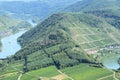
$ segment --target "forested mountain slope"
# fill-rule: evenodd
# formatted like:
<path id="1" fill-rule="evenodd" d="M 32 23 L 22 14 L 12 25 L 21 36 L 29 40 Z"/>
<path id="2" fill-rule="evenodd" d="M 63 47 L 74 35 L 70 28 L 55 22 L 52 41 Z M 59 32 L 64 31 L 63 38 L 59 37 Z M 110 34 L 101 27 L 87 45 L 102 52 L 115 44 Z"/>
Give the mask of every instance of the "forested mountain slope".
<path id="1" fill-rule="evenodd" d="M 115 54 L 119 54 L 120 50 L 119 51 L 120 43 L 120 21 L 119 23 L 120 16 L 119 5 L 120 1 L 118 0 L 83 0 L 69 6 L 64 9 L 63 12 L 54 14 L 44 20 L 35 27 L 28 31 L 20 37 L 18 39 L 19 44 L 22 46 L 22 49 L 18 51 L 15 55 L 9 57 L 5 60 L 8 65 L 12 66 L 18 63 L 18 69 L 22 70 L 24 74 L 23 75 L 21 79 L 25 80 L 29 78 L 30 79 L 37 80 L 32 78 L 34 77 L 39 77 L 41 80 L 41 75 L 43 79 L 44 77 L 45 76 L 41 73 L 44 73 L 46 78 L 46 76 L 51 78 L 51 76 L 53 80 L 53 75 L 57 75 L 57 79 L 59 79 L 58 75 L 59 76 L 61 76 L 65 78 L 65 80 L 73 80 L 86 80 L 99 80 L 103 79 L 108 80 L 113 79 L 120 79 L 119 74 L 120 76 L 119 72 L 110 71 L 105 69 L 103 65 L 99 60 L 102 57 L 110 54 L 111 53 Z M 38 76 L 37 76 L 38 74 L 42 74 Z M 20 75 L 22 74 L 21 72 Z"/>
<path id="2" fill-rule="evenodd" d="M 80 46 L 76 44 L 73 40 L 71 36 L 72 34 L 70 30 L 71 27 L 73 27 L 71 23 L 70 22 L 76 18 L 78 19 L 77 17 L 78 16 L 74 17 L 75 15 L 73 14 L 55 14 L 53 15 L 38 25 L 36 26 L 38 27 L 34 28 L 27 32 L 18 39 L 18 41 L 21 45 L 24 48 L 18 52 L 14 57 L 15 61 L 16 60 L 24 59 L 25 56 L 27 56 L 27 62 L 28 68 L 29 70 L 33 69 L 37 66 L 39 68 L 47 66 L 54 65 L 58 68 L 64 68 L 70 66 L 77 65 L 79 63 L 92 63 L 90 57 L 88 57 L 80 47 Z M 34 63 L 36 63 L 36 65 L 31 65 Z M 36 56 L 38 56 L 38 60 L 37 58 Z M 67 24 L 66 22 L 67 20 Z M 26 40 L 28 41 L 25 41 Z"/>
<path id="3" fill-rule="evenodd" d="M 111 35 L 114 34 L 118 35 L 118 30 L 103 19 L 90 14 L 80 13 L 62 13 L 58 14 L 54 14 L 44 21 L 38 25 L 34 28 L 22 35 L 18 40 L 18 41 L 21 45 L 24 48 L 15 54 L 14 59 L 17 60 L 26 59 L 27 57 L 27 61 L 26 64 L 27 64 L 29 68 L 28 70 L 35 69 L 36 66 L 38 66 L 37 68 L 43 67 L 55 64 L 57 68 L 62 68 L 79 64 L 80 63 L 94 63 L 94 62 L 91 57 L 90 57 L 86 54 L 95 54 L 92 52 L 96 52 L 100 49 L 110 45 L 116 44 L 119 43 L 115 40 L 113 38 Z M 120 38 L 119 36 L 115 36 L 115 38 L 119 40 Z M 46 56 L 46 59 L 43 59 L 43 54 L 45 58 Z M 35 63 L 37 64 L 35 65 L 31 65 Z M 64 57 L 63 58 L 63 59 L 60 58 Z M 37 58 L 38 56 L 38 60 Z"/>

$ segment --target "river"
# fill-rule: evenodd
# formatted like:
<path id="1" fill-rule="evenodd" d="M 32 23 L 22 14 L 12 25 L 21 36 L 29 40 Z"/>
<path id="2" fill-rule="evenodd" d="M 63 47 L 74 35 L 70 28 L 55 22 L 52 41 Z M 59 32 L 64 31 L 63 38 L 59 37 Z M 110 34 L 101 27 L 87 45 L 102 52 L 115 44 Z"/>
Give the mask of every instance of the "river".
<path id="1" fill-rule="evenodd" d="M 116 69 L 120 68 L 120 66 L 117 61 L 118 61 L 119 57 L 120 59 L 120 54 L 109 54 L 111 55 L 104 56 L 101 60 L 101 61 L 105 67 L 109 69 L 113 69 L 118 70 Z"/>
<path id="2" fill-rule="evenodd" d="M 2 51 L 0 53 L 0 58 L 7 58 L 5 57 L 15 54 L 19 49 L 20 51 L 21 47 L 17 42 L 17 38 L 22 35 L 22 34 L 26 32 L 26 30 L 22 31 L 21 31 L 15 34 L 5 37 L 1 39 L 2 45 Z"/>
<path id="3" fill-rule="evenodd" d="M 1 39 L 2 47 L 2 51 L 0 53 L 0 58 L 6 58 L 8 56 L 16 54 L 15 53 L 21 49 L 21 47 L 17 42 L 17 38 L 21 36 L 22 34 L 26 32 L 26 30 L 22 30 L 24 31 L 21 31 L 15 34 L 5 37 Z M 37 25 L 38 24 L 34 23 L 30 18 L 29 20 L 27 20 L 33 27 Z"/>

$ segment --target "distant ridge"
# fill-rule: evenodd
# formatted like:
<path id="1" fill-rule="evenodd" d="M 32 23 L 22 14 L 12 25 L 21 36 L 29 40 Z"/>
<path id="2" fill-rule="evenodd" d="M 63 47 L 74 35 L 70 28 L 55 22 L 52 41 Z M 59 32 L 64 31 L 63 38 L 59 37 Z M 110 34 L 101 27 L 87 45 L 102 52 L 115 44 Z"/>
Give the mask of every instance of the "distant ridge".
<path id="1" fill-rule="evenodd" d="M 96 0 L 85 0 L 77 2 L 74 4 L 70 5 L 70 6 L 65 8 L 65 11 L 80 12 L 78 11 L 87 11 L 100 10 L 114 9 L 116 9 L 114 10 L 120 9 L 120 4 L 119 6 L 120 2 L 119 0 L 98 0 L 100 1 Z"/>

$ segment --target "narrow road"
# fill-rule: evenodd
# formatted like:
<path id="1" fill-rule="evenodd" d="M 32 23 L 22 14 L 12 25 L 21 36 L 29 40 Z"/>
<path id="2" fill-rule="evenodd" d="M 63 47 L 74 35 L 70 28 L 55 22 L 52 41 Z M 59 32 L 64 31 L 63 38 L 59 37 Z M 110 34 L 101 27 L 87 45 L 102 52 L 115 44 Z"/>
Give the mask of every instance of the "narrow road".
<path id="1" fill-rule="evenodd" d="M 115 80 L 120 80 L 116 77 L 116 73 L 112 70 L 108 70 L 114 74 L 112 74 L 98 79 L 96 80 L 102 80 L 106 79 L 110 77 L 113 77 L 114 79 Z M 105 66 L 104 68 L 106 69 Z"/>
<path id="2" fill-rule="evenodd" d="M 21 72 L 17 80 L 21 80 L 22 74 Z"/>
<path id="3" fill-rule="evenodd" d="M 110 37 L 115 41 L 118 43 L 120 43 L 120 41 L 111 33 L 109 33 Z"/>
<path id="4" fill-rule="evenodd" d="M 107 28 L 102 26 L 105 31 L 112 39 L 118 43 L 120 43 L 120 42 L 112 33 L 108 32 Z M 117 30 L 116 33 L 118 33 L 119 34 Z M 108 26 L 107 24 L 106 26 Z"/>
<path id="5" fill-rule="evenodd" d="M 15 75 L 19 72 L 11 72 L 13 73 L 9 73 L 1 75 L 0 74 L 0 78 L 3 77 L 8 76 L 8 77 L 12 75 Z"/>
<path id="6" fill-rule="evenodd" d="M 61 71 L 60 70 L 56 70 L 61 74 L 62 74 L 68 78 L 68 79 L 73 80 L 75 80 Z"/>
<path id="7" fill-rule="evenodd" d="M 106 79 L 110 77 L 113 77 L 113 75 L 108 75 L 110 76 L 106 76 L 98 79 L 96 80 L 102 80 Z"/>
<path id="8" fill-rule="evenodd" d="M 43 77 L 31 74 L 27 73 L 25 74 L 27 75 L 38 78 L 42 79 Z"/>
<path id="9" fill-rule="evenodd" d="M 116 76 L 115 72 L 113 72 L 113 77 L 115 80 L 119 80 Z"/>

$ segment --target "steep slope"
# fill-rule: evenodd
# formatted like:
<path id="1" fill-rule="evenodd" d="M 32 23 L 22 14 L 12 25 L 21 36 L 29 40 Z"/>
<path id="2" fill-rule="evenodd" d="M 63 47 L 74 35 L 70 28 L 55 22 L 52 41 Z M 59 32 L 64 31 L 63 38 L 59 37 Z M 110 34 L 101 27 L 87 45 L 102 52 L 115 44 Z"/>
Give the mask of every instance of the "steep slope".
<path id="1" fill-rule="evenodd" d="M 1 60 L 0 66 L 2 66 L 0 69 L 1 74 L 3 74 L 3 79 L 7 77 L 4 77 L 4 76 L 5 71 L 9 71 L 5 75 L 11 75 L 14 79 L 17 75 L 18 70 L 20 74 L 21 77 L 22 72 L 21 74 L 22 69 L 26 73 L 22 76 L 21 80 L 31 79 L 35 80 L 45 78 L 45 79 L 52 78 L 59 79 L 59 77 L 63 77 L 65 79 L 70 80 L 68 79 L 81 80 L 99 80 L 103 79 L 107 80 L 111 79 L 115 79 L 119 78 L 119 75 L 114 72 L 104 69 L 106 68 L 100 68 L 104 66 L 100 63 L 96 61 L 101 58 L 101 56 L 107 55 L 107 53 L 115 53 L 119 54 L 120 50 L 119 51 L 120 43 L 120 33 L 119 35 L 120 29 L 119 24 L 120 24 L 119 20 L 120 18 L 118 8 L 118 0 L 108 0 L 104 1 L 102 0 L 98 2 L 98 0 L 85 0 L 76 4 L 71 8 L 66 10 L 71 11 L 68 13 L 62 13 L 54 14 L 39 24 L 34 28 L 24 34 L 20 37 L 19 36 L 18 41 L 22 47 L 23 48 L 14 55 L 9 57 L 5 60 L 2 62 Z M 10 74 L 12 73 L 10 72 L 16 72 L 14 73 Z M 96 7 L 97 5 L 97 9 L 96 11 Z M 113 6 L 114 8 L 110 7 Z M 101 2 L 102 5 L 100 5 Z M 2 78 L 1 76 L 0 79 Z"/>
<path id="2" fill-rule="evenodd" d="M 71 34 L 70 27 L 71 29 L 74 25 L 74 22 L 80 22 L 77 20 L 81 19 L 81 21 L 85 19 L 79 18 L 82 16 L 82 15 L 85 16 L 87 15 L 81 14 L 55 14 L 53 15 L 41 23 L 42 24 L 37 25 L 37 27 L 32 29 L 21 36 L 18 40 L 22 46 L 24 48 L 19 51 L 19 52 L 15 54 L 14 59 L 17 60 L 25 59 L 26 61 L 27 66 L 27 70 L 30 70 L 47 66 L 54 65 L 58 68 L 64 68 L 70 66 L 76 65 L 80 63 L 93 63 L 91 60 L 80 47 L 80 46 L 75 43 L 77 42 L 74 42 L 71 36 Z M 89 25 L 89 20 L 88 22 L 84 22 L 87 24 L 88 23 Z M 92 22 L 91 23 L 90 21 L 91 25 L 93 25 Z M 72 21 L 74 21 L 73 23 L 72 24 Z M 78 23 L 76 24 L 80 25 Z M 34 62 L 34 66 L 33 64 Z M 76 29 L 76 26 L 75 27 Z"/>
<path id="3" fill-rule="evenodd" d="M 117 44 L 118 42 L 113 39 L 112 36 L 109 35 L 112 33 L 117 34 L 117 29 L 108 23 L 103 19 L 90 14 L 80 13 L 62 13 L 60 14 L 55 14 L 51 16 L 47 19 L 38 25 L 34 28 L 22 35 L 18 40 L 18 41 L 21 45 L 23 47 L 20 51 L 15 54 L 13 58 L 16 60 L 19 60 L 24 59 L 25 61 L 25 67 L 26 65 L 25 71 L 27 70 L 31 70 L 52 65 L 54 65 L 58 68 L 64 68 L 70 66 L 76 65 L 80 63 L 94 63 L 94 62 L 91 57 L 86 54 L 94 54 L 100 50 L 100 49 L 113 44 Z M 120 39 L 119 36 L 117 36 L 115 37 L 119 40 Z"/>

